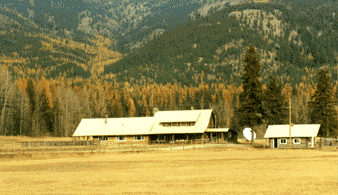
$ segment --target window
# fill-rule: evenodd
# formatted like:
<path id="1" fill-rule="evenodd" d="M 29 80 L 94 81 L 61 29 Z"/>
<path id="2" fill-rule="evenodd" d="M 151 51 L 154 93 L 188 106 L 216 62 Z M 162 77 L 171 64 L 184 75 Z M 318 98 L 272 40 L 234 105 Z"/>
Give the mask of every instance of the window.
<path id="1" fill-rule="evenodd" d="M 294 138 L 293 140 L 293 144 L 301 144 L 301 139 L 299 138 Z"/>
<path id="2" fill-rule="evenodd" d="M 144 136 L 138 135 L 137 134 L 134 138 L 135 141 L 139 141 L 144 140 Z"/>
<path id="3" fill-rule="evenodd" d="M 280 143 L 281 144 L 287 144 L 287 139 L 283 138 L 281 138 Z"/>
<path id="4" fill-rule="evenodd" d="M 187 122 L 186 125 L 189 126 L 194 126 L 195 124 L 195 122 Z"/>
<path id="5" fill-rule="evenodd" d="M 118 140 L 116 141 L 126 141 L 126 136 L 119 136 L 115 138 Z"/>
<path id="6" fill-rule="evenodd" d="M 161 123 L 159 124 L 165 127 L 168 127 L 173 125 L 171 123 L 163 122 L 165 123 Z"/>
<path id="7" fill-rule="evenodd" d="M 99 139 L 97 140 L 102 141 L 107 141 L 108 140 L 108 136 L 102 136 L 97 138 Z"/>

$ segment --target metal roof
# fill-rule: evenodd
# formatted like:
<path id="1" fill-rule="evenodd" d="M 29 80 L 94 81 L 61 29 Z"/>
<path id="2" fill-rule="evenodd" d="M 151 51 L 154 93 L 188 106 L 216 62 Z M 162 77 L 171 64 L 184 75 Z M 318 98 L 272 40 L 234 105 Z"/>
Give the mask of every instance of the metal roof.
<path id="1" fill-rule="evenodd" d="M 181 111 L 160 111 L 156 112 L 154 117 L 160 122 L 196 122 L 201 113 L 201 110 L 185 110 Z"/>
<path id="2" fill-rule="evenodd" d="M 154 119 L 155 117 L 155 122 L 153 127 L 150 131 L 149 134 L 174 134 L 197 133 L 204 133 L 208 126 L 212 112 L 212 109 L 208 109 L 206 110 L 195 110 L 173 111 L 159 111 L 155 114 Z M 169 126 L 171 127 L 166 126 L 166 127 L 161 124 L 161 123 L 166 122 L 172 122 L 183 122 L 181 121 L 195 122 L 195 126 Z M 171 120 L 167 120 L 166 118 L 170 119 Z M 195 117 L 198 116 L 197 118 Z"/>
<path id="3" fill-rule="evenodd" d="M 299 124 L 297 125 L 293 125 L 293 127 L 291 127 L 291 137 L 316 137 L 318 133 L 320 126 L 320 124 Z M 264 138 L 270 138 L 285 137 L 289 137 L 289 125 L 269 125 L 267 130 L 266 131 Z"/>
<path id="4" fill-rule="evenodd" d="M 135 135 L 158 134 L 174 134 L 197 133 L 204 133 L 208 126 L 212 112 L 209 108 L 208 110 L 194 110 L 172 111 L 158 111 L 154 117 L 141 117 L 119 118 L 107 118 L 107 124 L 105 124 L 105 118 L 86 119 L 82 119 L 73 136 L 97 136 L 120 135 Z M 194 126 L 175 126 L 165 127 L 160 123 L 165 123 L 168 122 L 195 122 Z"/>
<path id="5" fill-rule="evenodd" d="M 204 131 L 207 132 L 228 132 L 229 130 L 229 128 L 208 128 Z"/>
<path id="6" fill-rule="evenodd" d="M 128 118 L 108 118 L 106 125 L 105 122 L 106 118 L 92 119 L 82 119 L 73 136 L 91 136 L 95 135 L 96 136 L 119 135 L 141 135 L 148 134 L 149 130 L 151 129 L 154 122 L 154 117 L 132 117 Z"/>

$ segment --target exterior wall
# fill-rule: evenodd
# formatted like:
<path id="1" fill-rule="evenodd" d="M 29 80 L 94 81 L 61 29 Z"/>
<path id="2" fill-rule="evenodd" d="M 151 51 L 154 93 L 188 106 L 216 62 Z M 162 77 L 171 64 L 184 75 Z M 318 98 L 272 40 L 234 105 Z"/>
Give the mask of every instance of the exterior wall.
<path id="1" fill-rule="evenodd" d="M 227 142 L 233 143 L 237 143 L 237 133 L 233 131 L 227 131 L 229 132 L 225 132 L 224 134 Z"/>
<path id="2" fill-rule="evenodd" d="M 301 142 L 300 144 L 294 144 L 293 141 L 294 138 L 291 138 L 292 142 L 291 143 L 291 148 L 311 148 L 311 138 L 300 138 Z M 289 138 L 285 138 L 287 139 L 287 143 L 285 144 L 281 144 L 281 138 L 277 138 L 278 144 L 278 148 L 289 148 L 290 144 L 289 146 Z M 269 142 L 270 148 L 275 148 L 275 142 L 274 144 L 275 138 L 269 138 Z"/>
<path id="3" fill-rule="evenodd" d="M 193 133 L 189 134 L 155 134 L 148 136 L 149 142 L 156 143 L 161 143 L 165 141 L 167 143 L 172 143 L 174 138 L 174 142 L 185 140 L 187 141 L 191 140 L 202 139 L 205 134 L 199 133 Z"/>
<path id="4" fill-rule="evenodd" d="M 141 145 L 141 143 L 145 144 L 143 143 L 148 143 L 149 141 L 149 137 L 148 135 L 144 135 L 144 140 L 135 140 L 135 135 L 126 135 L 126 139 L 122 141 L 118 141 L 117 138 L 118 137 L 120 136 L 107 136 L 109 142 L 110 141 L 114 141 L 118 143 L 132 143 L 130 142 L 140 143 Z M 105 141 L 103 140 L 102 139 L 103 136 L 94 136 L 94 141 L 99 141 L 99 137 L 100 139 L 100 141 Z"/>
<path id="5" fill-rule="evenodd" d="M 82 141 L 93 141 L 93 137 L 91 136 L 76 136 L 72 138 L 75 140 Z"/>
<path id="6" fill-rule="evenodd" d="M 233 131 L 230 131 L 226 132 L 207 132 L 203 134 L 205 136 L 202 138 L 207 139 L 211 142 L 222 143 L 222 142 L 231 143 L 237 143 L 237 133 Z M 223 137 L 222 139 L 222 135 L 223 133 Z M 212 138 L 211 136 L 212 134 Z"/>

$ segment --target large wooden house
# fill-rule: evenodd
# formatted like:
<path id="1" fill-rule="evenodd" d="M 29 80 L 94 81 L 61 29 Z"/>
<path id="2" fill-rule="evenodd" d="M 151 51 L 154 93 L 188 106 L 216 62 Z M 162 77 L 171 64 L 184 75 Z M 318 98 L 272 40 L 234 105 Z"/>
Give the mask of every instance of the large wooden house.
<path id="1" fill-rule="evenodd" d="M 225 141 L 232 142 L 237 142 L 237 133 L 226 128 L 215 128 L 215 116 L 210 108 L 206 110 L 194 110 L 172 111 L 157 111 L 153 117 L 138 117 L 116 118 L 82 119 L 79 125 L 73 135 L 74 138 L 86 140 L 93 139 L 94 141 L 105 140 L 122 142 L 129 141 L 152 143 L 157 141 L 162 142 L 171 142 L 186 141 L 200 139 L 207 140 L 213 142 L 221 142 Z"/>
<path id="2" fill-rule="evenodd" d="M 313 148 L 315 143 L 315 139 L 317 136 L 318 132 L 320 128 L 320 124 L 301 124 L 297 125 L 293 125 L 291 128 L 291 147 L 294 148 Z M 270 148 L 288 148 L 290 147 L 289 142 L 289 125 L 269 125 L 264 137 L 265 138 L 269 139 L 269 142 Z"/>

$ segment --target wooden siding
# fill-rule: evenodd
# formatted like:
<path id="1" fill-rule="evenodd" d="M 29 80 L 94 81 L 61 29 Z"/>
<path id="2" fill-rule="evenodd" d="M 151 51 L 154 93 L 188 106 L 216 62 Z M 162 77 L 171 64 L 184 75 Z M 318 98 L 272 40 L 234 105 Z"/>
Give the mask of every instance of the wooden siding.
<path id="1" fill-rule="evenodd" d="M 277 139 L 278 144 L 278 148 L 283 148 L 285 149 L 290 147 L 289 142 L 289 138 L 271 138 L 270 137 L 269 142 L 270 148 L 275 148 L 275 142 L 274 144 L 275 139 Z M 292 140 L 291 144 L 291 148 L 311 148 L 311 138 L 298 138 L 302 141 L 301 142 L 300 144 L 295 144 L 293 143 L 293 139 L 296 139 L 294 138 L 290 139 Z M 281 139 L 287 139 L 287 143 L 285 144 L 281 144 Z"/>
<path id="2" fill-rule="evenodd" d="M 138 143 L 148 143 L 149 141 L 149 136 L 147 135 L 141 135 L 144 136 L 144 140 L 135 140 L 135 136 L 137 135 L 125 135 L 126 139 L 122 141 L 117 140 L 117 137 L 121 137 L 119 136 L 106 136 L 108 138 L 108 141 L 114 141 L 118 143 L 129 143 L 133 142 Z M 100 137 L 100 141 L 104 141 L 106 140 L 102 140 L 104 136 L 94 136 L 94 141 L 99 141 L 98 137 L 99 139 Z"/>

